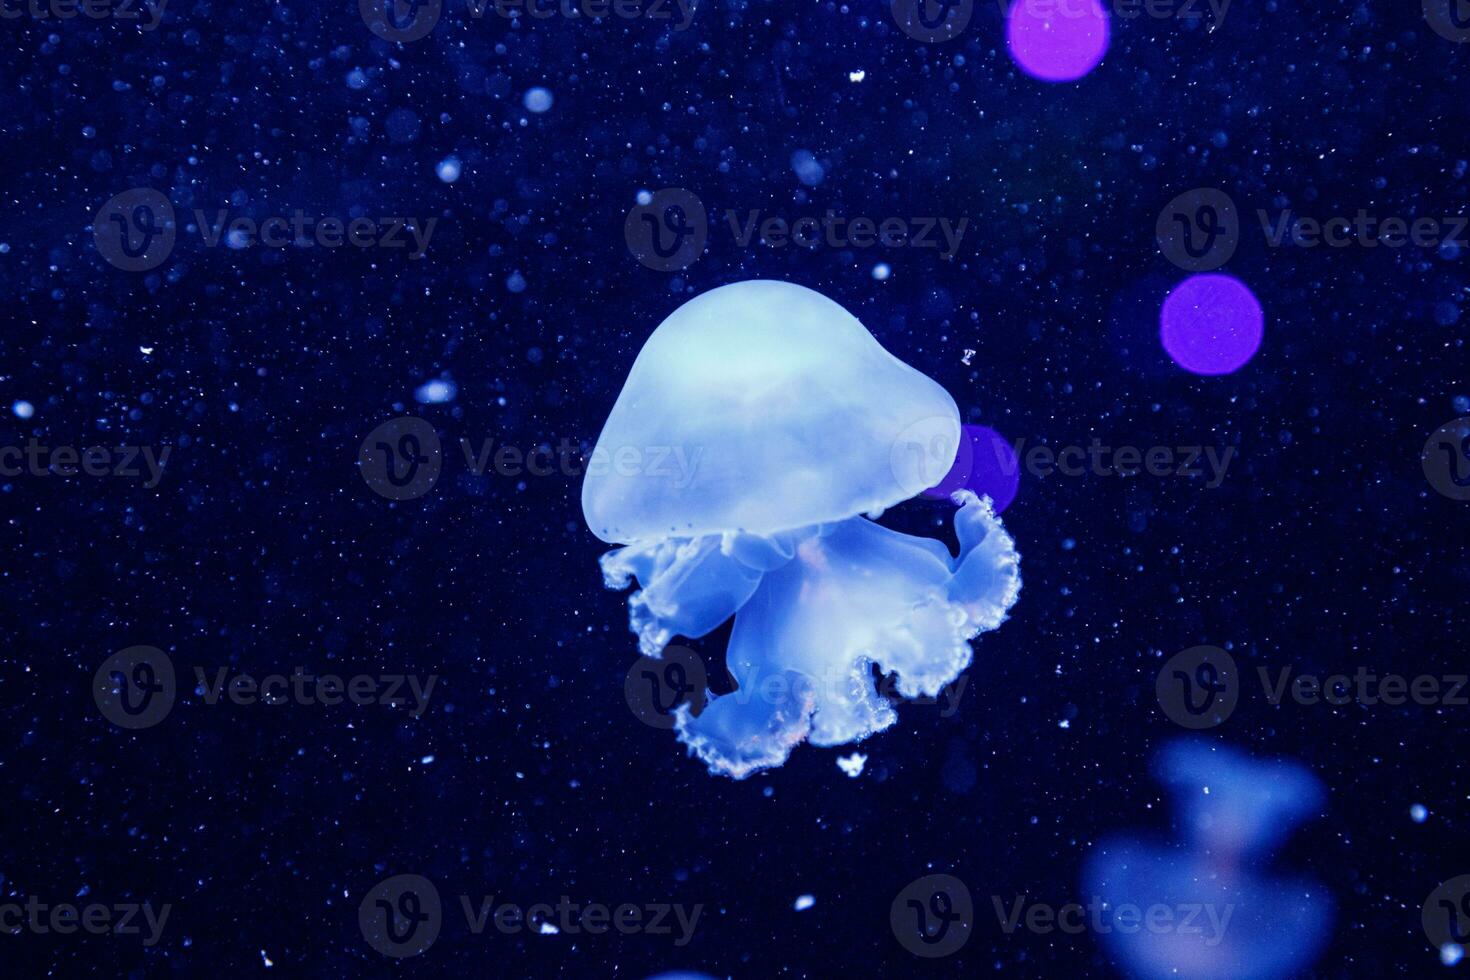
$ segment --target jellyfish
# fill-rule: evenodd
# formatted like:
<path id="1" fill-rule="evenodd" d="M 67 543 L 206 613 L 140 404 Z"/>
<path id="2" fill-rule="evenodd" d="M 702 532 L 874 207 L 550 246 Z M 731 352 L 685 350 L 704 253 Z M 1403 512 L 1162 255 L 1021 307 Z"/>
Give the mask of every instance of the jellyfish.
<path id="1" fill-rule="evenodd" d="M 971 663 L 970 639 L 1001 624 L 1020 592 L 1019 555 L 988 500 L 963 489 L 953 495 L 957 556 L 941 541 L 902 534 L 874 522 L 883 511 L 939 483 L 955 460 L 961 430 L 955 402 L 938 383 L 889 354 L 851 313 L 814 290 L 778 281 L 754 280 L 720 287 L 691 299 L 666 318 L 644 344 L 608 417 L 588 466 L 582 490 L 583 515 L 595 536 L 618 547 L 600 559 L 605 582 L 612 590 L 640 586 L 629 600 L 630 626 L 644 655 L 656 657 L 675 636 L 699 639 L 734 617 L 725 663 L 738 689 L 677 708 L 677 738 L 714 773 L 739 779 L 783 763 L 798 743 L 837 746 L 861 740 L 895 723 L 895 710 L 875 687 L 875 670 L 890 678 L 903 697 L 935 697 Z"/>
<path id="2" fill-rule="evenodd" d="M 1121 837 L 1099 844 L 1084 869 L 1084 888 L 1117 914 L 1117 923 L 1101 933 L 1127 974 L 1142 980 L 1272 980 L 1303 974 L 1319 956 L 1327 936 L 1334 906 L 1320 882 L 1270 869 L 1272 855 L 1299 823 L 1315 814 L 1325 801 L 1319 782 L 1305 769 L 1290 761 L 1257 762 L 1236 751 L 1199 742 L 1174 742 L 1161 753 L 1157 775 L 1171 788 L 1181 815 L 1182 840 L 1173 845 Z M 1146 910 L 1163 909 L 1152 928 L 1122 929 L 1122 906 Z"/>

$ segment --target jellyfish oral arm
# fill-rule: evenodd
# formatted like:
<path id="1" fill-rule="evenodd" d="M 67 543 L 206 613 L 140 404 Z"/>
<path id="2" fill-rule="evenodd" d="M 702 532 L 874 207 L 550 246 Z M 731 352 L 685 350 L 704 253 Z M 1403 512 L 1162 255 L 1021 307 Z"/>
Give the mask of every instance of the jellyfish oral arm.
<path id="1" fill-rule="evenodd" d="M 960 554 L 952 558 L 941 543 L 892 531 L 860 517 L 807 530 L 789 562 L 765 573 L 737 615 L 726 660 L 738 690 L 711 698 L 700 714 L 686 712 L 676 725 L 680 739 L 715 772 L 738 778 L 784 762 L 792 748 L 804 739 L 825 747 L 856 742 L 895 723 L 894 709 L 875 687 L 872 667 L 896 675 L 898 692 L 907 697 L 937 697 L 971 662 L 970 638 L 999 624 L 1019 593 L 1019 567 L 1013 542 L 993 515 L 989 501 L 957 493 Z"/>
<path id="2" fill-rule="evenodd" d="M 610 552 L 600 560 L 605 582 L 609 588 L 622 589 L 635 577 L 643 587 L 629 601 L 631 630 L 638 635 L 641 653 L 657 657 L 676 634 L 691 638 L 701 638 L 734 615 L 754 593 L 763 574 L 760 568 L 745 564 L 725 547 L 725 536 L 711 535 L 695 539 L 670 539 L 651 545 L 633 545 Z"/>

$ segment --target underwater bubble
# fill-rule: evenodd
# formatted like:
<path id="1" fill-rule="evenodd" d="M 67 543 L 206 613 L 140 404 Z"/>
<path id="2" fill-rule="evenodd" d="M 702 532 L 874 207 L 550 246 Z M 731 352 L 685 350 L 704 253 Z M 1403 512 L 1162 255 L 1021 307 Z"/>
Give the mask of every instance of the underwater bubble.
<path id="1" fill-rule="evenodd" d="M 461 175 L 462 169 L 461 161 L 455 157 L 449 156 L 440 161 L 436 167 L 436 175 L 444 183 L 451 184 L 457 181 Z"/>

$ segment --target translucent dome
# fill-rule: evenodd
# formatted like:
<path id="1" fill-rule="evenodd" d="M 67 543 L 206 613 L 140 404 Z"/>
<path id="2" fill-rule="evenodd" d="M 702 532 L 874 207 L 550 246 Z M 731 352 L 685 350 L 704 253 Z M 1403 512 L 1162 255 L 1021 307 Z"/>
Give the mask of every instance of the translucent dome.
<path id="1" fill-rule="evenodd" d="M 852 314 L 819 293 L 794 284 L 755 279 L 722 287 L 696 297 L 677 309 L 652 333 L 639 355 L 601 433 L 583 484 L 582 505 L 589 528 L 605 542 L 623 543 L 741 531 L 765 535 L 883 510 L 940 482 L 955 460 L 960 430 L 957 406 L 943 387 L 889 354 Z"/>

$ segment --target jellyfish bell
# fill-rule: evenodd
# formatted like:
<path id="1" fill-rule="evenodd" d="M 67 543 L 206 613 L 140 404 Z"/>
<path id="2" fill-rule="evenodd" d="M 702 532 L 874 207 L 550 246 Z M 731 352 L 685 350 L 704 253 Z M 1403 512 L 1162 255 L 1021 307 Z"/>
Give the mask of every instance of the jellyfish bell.
<path id="1" fill-rule="evenodd" d="M 959 443 L 960 421 L 955 402 L 940 385 L 888 353 L 853 315 L 818 292 L 790 283 L 755 279 L 721 287 L 691 299 L 666 318 L 644 344 L 601 432 L 581 493 L 588 528 L 604 541 L 617 544 L 735 532 L 765 535 L 884 510 L 939 482 L 952 466 Z"/>
<path id="2" fill-rule="evenodd" d="M 773 281 L 749 281 L 719 288 L 687 302 L 655 329 L 634 364 L 590 459 L 581 501 L 589 527 L 603 541 L 625 545 L 602 557 L 605 581 L 610 588 L 642 587 L 629 599 L 630 623 L 644 655 L 657 656 L 675 635 L 698 639 L 735 616 L 726 662 L 740 689 L 710 697 L 701 713 L 679 708 L 678 737 L 715 772 L 740 778 L 783 762 L 797 743 L 840 746 L 890 726 L 897 716 L 874 686 L 873 668 L 892 675 L 902 696 L 936 696 L 971 662 L 969 639 L 1000 624 L 1019 592 L 1018 554 L 988 502 L 968 492 L 955 493 L 958 556 L 938 541 L 899 534 L 867 519 L 941 481 L 954 461 L 961 433 L 956 405 L 940 385 L 893 357 L 842 307 L 810 289 Z M 690 463 L 654 471 L 654 457 Z"/>

